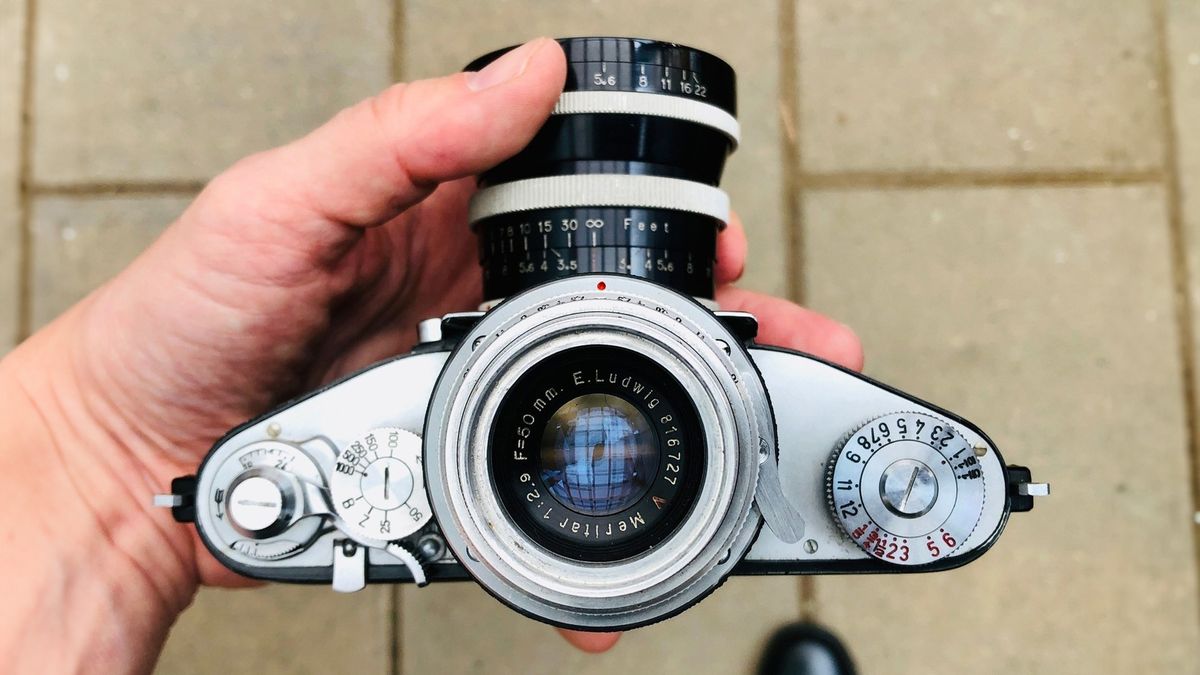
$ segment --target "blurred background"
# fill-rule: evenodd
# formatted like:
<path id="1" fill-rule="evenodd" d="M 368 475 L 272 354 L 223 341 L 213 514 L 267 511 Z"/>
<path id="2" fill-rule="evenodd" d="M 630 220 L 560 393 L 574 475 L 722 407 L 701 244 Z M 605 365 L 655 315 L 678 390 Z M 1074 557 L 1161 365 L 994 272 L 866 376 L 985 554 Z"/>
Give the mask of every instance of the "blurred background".
<path id="1" fill-rule="evenodd" d="M 945 574 L 885 577 L 735 579 L 682 617 L 627 635 L 613 652 L 597 657 L 575 653 L 547 628 L 511 613 L 470 583 L 336 595 L 326 588 L 275 587 L 255 592 L 204 591 L 176 627 L 159 668 L 162 673 L 220 672 L 499 673 L 746 673 L 771 629 L 798 616 L 816 619 L 843 635 L 866 673 L 1200 673 L 1197 359 L 1200 306 L 1200 4 L 1192 0 L 800 1 L 649 1 L 293 0 L 288 2 L 79 0 L 0 0 L 0 352 L 35 330 L 122 267 L 165 227 L 213 175 L 244 154 L 289 140 L 392 81 L 449 73 L 485 51 L 538 35 L 629 34 L 684 42 L 720 54 L 737 68 L 744 142 L 724 182 L 749 229 L 752 251 L 744 285 L 794 298 L 853 325 L 865 339 L 868 373 L 965 414 L 986 429 L 1007 455 L 1053 485 L 1053 496 L 1014 520 L 994 550 L 969 567 Z"/>

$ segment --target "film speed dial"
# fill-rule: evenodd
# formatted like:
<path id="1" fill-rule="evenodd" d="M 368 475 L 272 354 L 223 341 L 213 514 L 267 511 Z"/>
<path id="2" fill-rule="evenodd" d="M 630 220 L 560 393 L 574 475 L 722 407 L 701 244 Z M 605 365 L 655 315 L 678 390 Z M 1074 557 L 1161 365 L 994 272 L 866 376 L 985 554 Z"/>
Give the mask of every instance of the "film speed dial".
<path id="1" fill-rule="evenodd" d="M 422 439 L 414 433 L 398 428 L 379 428 L 371 431 L 345 447 L 337 457 L 330 485 L 334 507 L 348 534 L 367 546 L 383 547 L 386 543 L 412 535 L 429 522 L 432 514 L 426 495 L 422 462 Z"/>
<path id="2" fill-rule="evenodd" d="M 948 556 L 967 540 L 981 518 L 984 502 L 984 477 L 974 448 L 951 423 L 926 413 L 892 413 L 875 419 L 853 432 L 835 450 L 827 468 L 826 493 L 836 520 L 851 539 L 872 557 L 889 563 L 910 566 L 927 564 Z"/>

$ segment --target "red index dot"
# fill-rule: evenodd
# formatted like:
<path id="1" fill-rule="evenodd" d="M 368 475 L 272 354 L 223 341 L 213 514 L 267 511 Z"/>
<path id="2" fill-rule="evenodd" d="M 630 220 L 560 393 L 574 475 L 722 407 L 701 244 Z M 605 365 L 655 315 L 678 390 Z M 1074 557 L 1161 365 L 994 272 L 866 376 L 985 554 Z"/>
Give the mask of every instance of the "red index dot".
<path id="1" fill-rule="evenodd" d="M 599 281 L 596 287 L 596 288 L 601 291 L 605 290 L 606 288 L 606 283 L 603 281 Z"/>

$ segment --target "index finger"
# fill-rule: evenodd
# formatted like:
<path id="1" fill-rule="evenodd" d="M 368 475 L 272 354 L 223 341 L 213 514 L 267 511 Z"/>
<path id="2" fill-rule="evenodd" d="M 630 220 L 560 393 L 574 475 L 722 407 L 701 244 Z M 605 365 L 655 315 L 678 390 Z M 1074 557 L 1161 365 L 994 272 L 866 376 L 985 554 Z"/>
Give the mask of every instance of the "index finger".
<path id="1" fill-rule="evenodd" d="M 726 227 L 718 233 L 716 248 L 715 276 L 717 285 L 723 285 L 732 283 L 738 280 L 743 275 L 748 248 L 748 244 L 743 225 L 739 217 L 735 212 L 731 211 Z"/>
<path id="2" fill-rule="evenodd" d="M 586 632 L 563 629 L 558 629 L 561 635 L 571 644 L 582 651 L 589 653 L 602 653 L 612 648 L 620 638 L 623 633 L 598 633 Z"/>

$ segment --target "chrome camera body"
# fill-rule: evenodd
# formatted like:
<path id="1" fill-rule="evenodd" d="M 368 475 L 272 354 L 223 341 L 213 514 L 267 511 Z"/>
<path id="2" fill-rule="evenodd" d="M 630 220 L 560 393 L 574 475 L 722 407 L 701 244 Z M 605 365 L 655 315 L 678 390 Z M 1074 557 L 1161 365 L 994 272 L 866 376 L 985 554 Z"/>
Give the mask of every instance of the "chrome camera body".
<path id="1" fill-rule="evenodd" d="M 1031 510 L 1034 496 L 1048 492 L 1024 467 L 1006 465 L 996 445 L 974 424 L 939 407 L 808 354 L 756 344 L 757 320 L 747 313 L 720 311 L 712 300 L 716 235 L 728 217 L 728 201 L 716 185 L 725 157 L 737 142 L 732 69 L 713 56 L 678 45 L 623 38 L 563 39 L 571 71 L 560 107 L 528 149 L 483 177 L 471 210 L 485 275 L 486 311 L 452 314 L 422 322 L 413 351 L 374 365 L 235 428 L 215 445 L 194 476 L 181 477 L 156 501 L 196 528 L 217 560 L 241 574 L 271 581 L 326 583 L 343 592 L 373 584 L 473 579 L 499 600 L 525 615 L 560 627 L 604 631 L 634 628 L 678 614 L 712 592 L 730 575 L 919 572 L 952 569 L 975 559 L 995 543 L 1011 512 Z"/>

